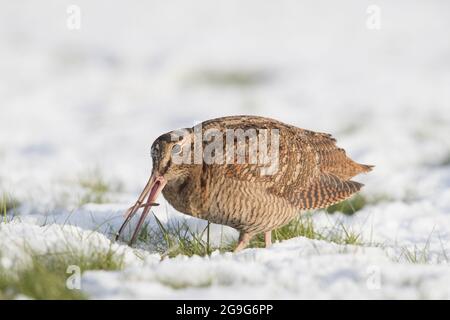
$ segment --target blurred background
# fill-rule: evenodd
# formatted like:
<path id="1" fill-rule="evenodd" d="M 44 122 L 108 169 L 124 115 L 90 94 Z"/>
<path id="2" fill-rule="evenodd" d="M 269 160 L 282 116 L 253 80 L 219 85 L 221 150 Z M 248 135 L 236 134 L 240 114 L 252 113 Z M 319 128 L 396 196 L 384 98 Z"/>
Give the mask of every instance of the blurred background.
<path id="1" fill-rule="evenodd" d="M 121 1 L 12 1 L 0 0 L 0 193 L 7 194 L 31 208 L 74 208 L 88 202 L 129 202 L 143 186 L 151 170 L 150 147 L 154 139 L 162 133 L 176 128 L 193 126 L 197 122 L 225 115 L 247 114 L 267 116 L 304 128 L 331 133 L 350 156 L 359 162 L 377 165 L 375 172 L 358 180 L 366 183 L 365 194 L 408 202 L 424 199 L 447 211 L 450 206 L 450 40 L 450 2 L 446 1 L 269 1 Z M 100 200 L 92 191 L 99 192 Z"/>
<path id="2" fill-rule="evenodd" d="M 450 298 L 450 211 L 450 0 L 350 0 L 278 1 L 236 0 L 222 1 L 200 0 L 181 1 L 0 0 L 0 243 L 0 298 L 74 298 L 65 286 L 54 296 L 54 286 L 66 283 L 67 265 L 83 266 L 83 291 L 93 298 L 310 298 Z M 122 214 L 135 200 L 151 173 L 150 146 L 160 134 L 216 117 L 240 114 L 258 115 L 274 118 L 299 127 L 332 134 L 354 161 L 377 166 L 372 173 L 354 178 L 366 185 L 355 198 L 331 209 L 302 214 L 303 224 L 287 230 L 270 249 L 248 249 L 239 254 L 214 252 L 206 258 L 186 256 L 209 254 L 209 245 L 203 245 L 207 222 L 178 213 L 161 198 L 143 228 L 136 249 L 112 240 L 123 220 Z M 211 245 L 228 251 L 238 232 L 230 228 L 211 224 Z M 36 255 L 45 262 L 44 274 L 36 274 L 36 267 L 25 269 L 27 276 L 7 275 L 17 271 Z M 369 287 L 372 274 L 378 277 L 378 288 Z M 168 254 L 181 256 L 159 262 Z"/>

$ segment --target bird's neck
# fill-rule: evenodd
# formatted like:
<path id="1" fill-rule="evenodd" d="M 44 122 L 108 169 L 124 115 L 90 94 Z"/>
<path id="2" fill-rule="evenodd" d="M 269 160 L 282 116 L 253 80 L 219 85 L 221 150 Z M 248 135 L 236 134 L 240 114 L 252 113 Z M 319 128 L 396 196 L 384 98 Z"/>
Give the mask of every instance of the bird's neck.
<path id="1" fill-rule="evenodd" d="M 189 195 L 189 185 L 190 179 L 185 176 L 181 176 L 174 179 L 169 180 L 166 185 L 162 191 L 164 197 L 173 207 L 179 211 L 186 213 L 187 208 L 185 208 L 185 204 L 188 203 L 187 198 Z"/>
<path id="2" fill-rule="evenodd" d="M 166 189 L 170 190 L 172 192 L 178 193 L 183 191 L 184 187 L 185 187 L 189 180 L 188 176 L 179 176 L 174 179 L 169 180 L 165 188 Z"/>
<path id="3" fill-rule="evenodd" d="M 172 206 L 177 210 L 183 213 L 196 217 L 201 217 L 203 211 L 203 205 L 201 188 L 199 179 L 195 179 L 196 175 L 190 175 L 181 177 L 175 181 L 168 182 L 166 186 L 163 190 L 163 194 L 165 198 L 169 203 Z"/>

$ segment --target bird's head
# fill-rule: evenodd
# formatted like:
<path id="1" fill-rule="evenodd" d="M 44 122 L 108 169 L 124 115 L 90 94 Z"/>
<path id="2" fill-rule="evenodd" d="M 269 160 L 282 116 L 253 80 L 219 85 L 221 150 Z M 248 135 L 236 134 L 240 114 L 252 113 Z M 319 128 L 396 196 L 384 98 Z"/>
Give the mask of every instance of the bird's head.
<path id="1" fill-rule="evenodd" d="M 169 132 L 158 137 L 153 143 L 151 149 L 151 154 L 153 165 L 151 176 L 135 205 L 129 209 L 125 214 L 126 218 L 119 231 L 115 239 L 118 238 L 126 225 L 132 217 L 140 208 L 145 207 L 130 243 L 131 245 L 135 240 L 148 212 L 152 206 L 157 205 L 155 202 L 161 192 L 167 184 L 173 181 L 184 177 L 189 174 L 189 169 L 192 165 L 190 161 L 192 148 L 192 129 L 183 129 Z"/>
<path id="2" fill-rule="evenodd" d="M 192 129 L 182 129 L 180 130 L 172 131 L 159 136 L 153 143 L 151 147 L 151 155 L 153 164 L 152 175 L 159 177 L 167 182 L 181 178 L 188 174 L 188 172 L 191 162 L 191 158 L 190 154 L 192 147 L 191 143 L 192 141 Z"/>

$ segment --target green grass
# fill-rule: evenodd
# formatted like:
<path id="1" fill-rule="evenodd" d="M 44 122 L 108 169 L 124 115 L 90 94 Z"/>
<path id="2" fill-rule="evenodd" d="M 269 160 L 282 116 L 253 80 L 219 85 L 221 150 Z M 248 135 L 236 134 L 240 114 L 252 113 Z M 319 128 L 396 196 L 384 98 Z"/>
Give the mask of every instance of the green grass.
<path id="1" fill-rule="evenodd" d="M 364 243 L 362 238 L 361 233 L 356 232 L 353 230 L 347 229 L 343 223 L 337 223 L 325 236 L 322 240 L 325 240 L 339 244 L 350 245 L 363 245 Z"/>
<path id="2" fill-rule="evenodd" d="M 439 239 L 441 246 L 441 252 L 434 250 L 431 253 L 430 247 L 433 236 L 435 229 L 433 228 L 429 235 L 427 240 L 424 244 L 420 246 L 416 244 L 412 247 L 407 247 L 405 246 L 400 248 L 400 253 L 398 256 L 391 258 L 396 262 L 404 262 L 414 264 L 444 263 L 449 264 L 450 260 L 444 244 L 440 236 L 437 235 Z M 433 261 L 430 260 L 433 258 Z"/>
<path id="3" fill-rule="evenodd" d="M 410 248 L 403 247 L 401 250 L 400 256 L 397 258 L 397 262 L 405 262 L 416 264 L 424 264 L 428 263 L 429 251 L 428 245 L 422 248 L 420 248 L 415 245 L 412 249 Z"/>
<path id="4" fill-rule="evenodd" d="M 89 270 L 119 270 L 123 268 L 123 256 L 117 254 L 111 249 L 105 252 L 99 251 L 89 255 L 80 254 L 78 251 L 68 248 L 67 251 L 59 253 L 48 253 L 44 255 L 38 255 L 34 253 L 30 252 L 31 262 L 25 267 L 13 272 L 0 267 L 0 299 L 13 299 L 19 295 L 24 295 L 33 299 L 86 299 L 87 297 L 79 290 L 71 290 L 67 288 L 66 281 L 72 274 L 67 272 L 68 266 L 75 265 L 79 267 L 82 272 Z"/>
<path id="5" fill-rule="evenodd" d="M 78 290 L 70 290 L 66 288 L 66 283 L 67 275 L 64 270 L 60 270 L 57 266 L 49 267 L 34 259 L 28 268 L 27 268 L 18 272 L 17 274 L 11 275 L 0 269 L 0 299 L 13 299 L 19 295 L 24 295 L 29 298 L 38 299 L 46 299 L 50 300 L 59 299 L 83 299 L 87 298 Z"/>
<path id="6" fill-rule="evenodd" d="M 358 193 L 346 200 L 340 202 L 326 208 L 327 213 L 332 214 L 336 212 L 340 212 L 347 215 L 351 215 L 361 210 L 365 207 L 369 205 L 375 205 L 384 202 L 392 201 L 393 200 L 388 194 L 383 194 L 373 195 L 369 197 L 362 194 Z"/>
<path id="7" fill-rule="evenodd" d="M 213 283 L 213 279 L 211 278 L 204 279 L 201 283 L 193 283 L 187 279 L 180 279 L 164 278 L 160 278 L 159 277 L 158 282 L 173 289 L 177 290 L 189 288 L 206 288 L 210 287 Z"/>
<path id="8" fill-rule="evenodd" d="M 432 237 L 434 232 L 434 227 L 433 229 L 428 237 L 427 241 L 421 246 L 415 245 L 412 247 L 402 247 L 400 254 L 394 261 L 401 262 L 406 262 L 416 264 L 430 264 L 430 258 L 432 255 L 430 251 L 430 246 Z M 439 263 L 444 262 L 449 264 L 449 258 L 447 255 L 444 244 L 442 243 L 442 239 L 439 237 L 441 243 L 441 247 L 442 251 L 440 254 L 434 253 L 436 255 L 436 262 Z"/>
<path id="9" fill-rule="evenodd" d="M 362 239 L 360 234 L 348 229 L 341 223 L 337 223 L 330 228 L 322 230 L 317 230 L 314 226 L 312 218 L 310 213 L 306 213 L 294 219 L 286 225 L 272 231 L 272 241 L 282 241 L 298 237 L 305 237 L 311 239 L 328 241 L 331 242 L 344 245 L 363 245 Z M 250 243 L 250 247 L 258 247 L 260 248 L 265 247 L 264 236 L 263 234 L 258 234 Z"/>
<path id="10" fill-rule="evenodd" d="M 199 234 L 193 232 L 185 222 L 172 223 L 169 227 L 165 227 L 158 218 L 154 214 L 158 227 L 156 230 L 150 228 L 148 224 L 144 225 L 139 235 L 138 240 L 139 242 L 151 245 L 152 249 L 161 254 L 163 258 L 168 257 L 174 257 L 180 255 L 192 256 L 195 255 L 203 256 L 208 255 L 212 252 L 213 248 L 210 247 L 208 241 L 203 240 L 203 236 L 209 232 L 208 226 Z"/>
<path id="11" fill-rule="evenodd" d="M 116 182 L 110 182 L 106 180 L 99 169 L 94 169 L 81 174 L 78 182 L 80 186 L 84 189 L 84 193 L 79 200 L 79 205 L 83 205 L 89 203 L 95 203 L 100 204 L 104 203 L 111 202 L 110 195 L 111 197 L 111 193 L 119 192 L 123 189 L 121 184 Z"/>
<path id="12" fill-rule="evenodd" d="M 1 221 L 6 222 L 8 222 L 8 218 L 7 213 L 10 211 L 14 211 L 20 205 L 19 201 L 10 195 L 5 193 L 1 194 L 0 195 L 0 216 L 2 217 Z"/>
<path id="13" fill-rule="evenodd" d="M 138 241 L 143 244 L 149 245 L 151 249 L 161 254 L 163 258 L 167 257 L 171 258 L 179 255 L 192 256 L 196 255 L 201 256 L 209 255 L 212 251 L 229 252 L 233 251 L 238 242 L 224 239 L 219 246 L 212 246 L 208 240 L 208 234 L 209 230 L 208 226 L 199 233 L 192 232 L 186 223 L 182 222 L 173 223 L 168 226 L 164 226 L 154 214 L 158 227 L 151 229 L 148 224 L 145 224 L 138 237 Z M 324 230 L 317 230 L 314 226 L 311 213 L 306 213 L 299 216 L 286 225 L 272 231 L 272 239 L 274 242 L 287 240 L 297 237 L 305 237 L 311 239 L 330 241 L 338 244 L 359 245 L 363 244 L 361 234 L 348 229 L 341 223 L 337 223 L 333 226 Z M 249 248 L 263 248 L 265 245 L 263 234 L 258 234 L 250 241 Z"/>
<path id="14" fill-rule="evenodd" d="M 339 203 L 333 205 L 327 208 L 326 210 L 328 213 L 341 212 L 348 215 L 351 215 L 360 210 L 367 204 L 367 199 L 363 196 L 360 194 L 356 194 L 350 198 Z"/>
<path id="15" fill-rule="evenodd" d="M 238 69 L 224 70 L 204 69 L 206 70 L 201 70 L 191 75 L 188 79 L 190 83 L 201 84 L 218 87 L 251 87 L 259 85 L 264 83 L 270 80 L 270 75 L 267 71 L 259 70 L 242 70 Z"/>

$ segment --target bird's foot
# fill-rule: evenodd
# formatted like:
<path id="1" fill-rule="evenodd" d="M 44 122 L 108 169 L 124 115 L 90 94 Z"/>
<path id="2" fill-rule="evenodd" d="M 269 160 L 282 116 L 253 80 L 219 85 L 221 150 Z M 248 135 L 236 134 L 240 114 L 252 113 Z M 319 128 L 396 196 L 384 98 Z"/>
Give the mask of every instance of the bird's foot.
<path id="1" fill-rule="evenodd" d="M 247 233 L 241 232 L 240 235 L 238 244 L 234 251 L 234 253 L 238 252 L 246 248 L 248 245 L 250 241 L 251 237 L 251 235 Z"/>
<path id="2" fill-rule="evenodd" d="M 271 246 L 272 244 L 272 242 L 271 231 L 268 231 L 264 233 L 265 243 L 265 247 L 267 248 Z"/>

